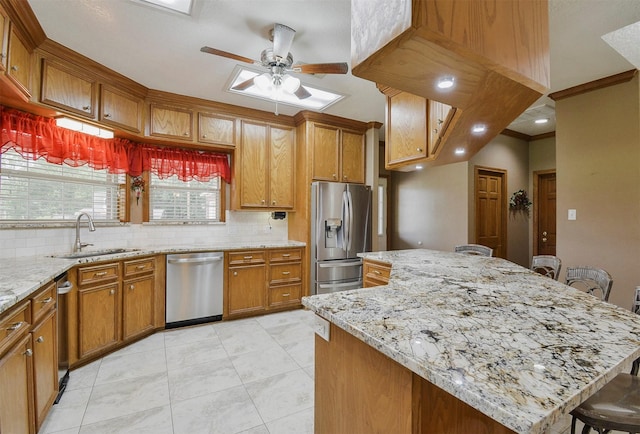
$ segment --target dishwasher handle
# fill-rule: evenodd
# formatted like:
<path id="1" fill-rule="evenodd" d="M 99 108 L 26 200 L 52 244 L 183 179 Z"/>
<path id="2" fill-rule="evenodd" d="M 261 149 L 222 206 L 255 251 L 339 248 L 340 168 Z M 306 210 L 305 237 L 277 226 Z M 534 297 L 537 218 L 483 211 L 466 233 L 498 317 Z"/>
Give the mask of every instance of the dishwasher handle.
<path id="1" fill-rule="evenodd" d="M 195 258 L 173 259 L 168 259 L 167 262 L 171 264 L 186 264 L 184 263 L 193 264 L 201 264 L 218 262 L 222 260 L 222 257 L 213 257 L 211 258 Z"/>

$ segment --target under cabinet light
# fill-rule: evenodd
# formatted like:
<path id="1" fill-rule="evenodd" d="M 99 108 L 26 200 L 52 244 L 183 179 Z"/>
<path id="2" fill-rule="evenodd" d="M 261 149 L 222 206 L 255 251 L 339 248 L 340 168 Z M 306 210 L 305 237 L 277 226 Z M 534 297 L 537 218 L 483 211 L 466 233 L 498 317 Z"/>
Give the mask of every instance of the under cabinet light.
<path id="1" fill-rule="evenodd" d="M 455 83 L 455 81 L 454 77 L 450 76 L 445 76 L 447 77 L 443 77 L 438 80 L 437 87 L 440 89 L 448 89 L 453 87 Z"/>
<path id="2" fill-rule="evenodd" d="M 465 153 L 465 149 L 463 148 L 456 148 L 454 152 L 457 155 L 463 155 Z"/>
<path id="3" fill-rule="evenodd" d="M 89 124 L 69 118 L 65 117 L 56 118 L 56 125 L 60 127 L 64 128 L 107 139 L 111 139 L 115 137 L 113 131 L 105 129 Z"/>
<path id="4" fill-rule="evenodd" d="M 472 132 L 475 133 L 482 133 L 486 131 L 486 126 L 482 124 L 478 124 L 474 126 L 473 125 Z"/>
<path id="5" fill-rule="evenodd" d="M 547 118 L 543 118 L 539 119 L 536 119 L 534 122 L 537 124 L 544 124 L 548 122 L 550 120 Z"/>

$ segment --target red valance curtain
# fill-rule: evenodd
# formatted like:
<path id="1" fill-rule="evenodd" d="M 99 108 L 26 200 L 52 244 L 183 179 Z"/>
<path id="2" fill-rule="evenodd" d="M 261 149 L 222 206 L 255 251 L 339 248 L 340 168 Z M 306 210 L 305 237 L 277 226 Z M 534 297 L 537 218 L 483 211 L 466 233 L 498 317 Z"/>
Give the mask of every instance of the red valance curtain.
<path id="1" fill-rule="evenodd" d="M 161 178 L 166 178 L 176 174 L 183 181 L 195 180 L 206 181 L 218 176 L 230 184 L 231 178 L 227 154 L 175 148 L 163 148 L 142 143 L 138 143 L 123 139 L 106 139 L 89 135 L 57 126 L 54 119 L 34 115 L 0 106 L 0 154 L 12 148 L 24 158 L 34 160 L 42 158 L 51 163 L 58 164 L 66 164 L 74 167 L 86 164 L 95 169 L 106 169 L 111 173 L 126 173 L 132 176 L 139 176 L 144 171 L 151 171 Z"/>

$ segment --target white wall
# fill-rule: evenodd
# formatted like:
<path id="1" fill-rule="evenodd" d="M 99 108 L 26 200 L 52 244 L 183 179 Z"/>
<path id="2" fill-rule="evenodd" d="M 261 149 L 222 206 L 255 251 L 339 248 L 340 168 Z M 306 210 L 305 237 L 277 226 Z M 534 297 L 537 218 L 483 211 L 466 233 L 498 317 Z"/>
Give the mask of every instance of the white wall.
<path id="1" fill-rule="evenodd" d="M 209 245 L 216 246 L 231 242 L 240 242 L 255 243 L 287 240 L 287 220 L 272 220 L 268 212 L 234 212 L 226 211 L 226 223 L 199 225 L 129 224 L 118 226 L 103 227 L 96 225 L 96 232 L 89 232 L 86 221 L 82 220 L 80 235 L 82 242 L 95 244 L 87 249 L 121 248 L 172 247 L 205 247 Z M 0 259 L 7 259 L 19 257 L 46 256 L 71 252 L 75 238 L 75 227 L 68 226 L 53 228 L 13 228 L 5 225 L 0 231 Z"/>

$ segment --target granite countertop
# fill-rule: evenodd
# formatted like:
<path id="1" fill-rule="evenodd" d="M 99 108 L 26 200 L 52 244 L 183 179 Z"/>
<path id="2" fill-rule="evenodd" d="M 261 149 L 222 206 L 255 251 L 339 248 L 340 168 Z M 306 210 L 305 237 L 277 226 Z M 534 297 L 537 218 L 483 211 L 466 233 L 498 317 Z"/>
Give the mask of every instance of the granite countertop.
<path id="1" fill-rule="evenodd" d="M 0 314 L 26 298 L 41 287 L 76 265 L 96 262 L 111 261 L 148 255 L 199 252 L 242 250 L 250 249 L 304 247 L 306 243 L 294 241 L 274 241 L 270 242 L 251 243 L 245 242 L 236 243 L 228 242 L 203 246 L 172 246 L 134 249 L 130 248 L 121 253 L 72 259 L 67 259 L 57 256 L 20 258 L 12 260 L 3 260 L 0 266 Z M 92 249 L 87 249 L 83 251 L 88 252 Z"/>
<path id="2" fill-rule="evenodd" d="M 547 433 L 551 425 L 612 379 L 617 373 L 629 370 L 633 360 L 640 357 L 640 316 L 502 259 L 418 249 L 413 250 L 367 253 L 359 256 L 393 264 L 388 285 L 302 298 L 302 303 L 318 314 L 427 380 L 516 432 L 532 434 Z"/>

